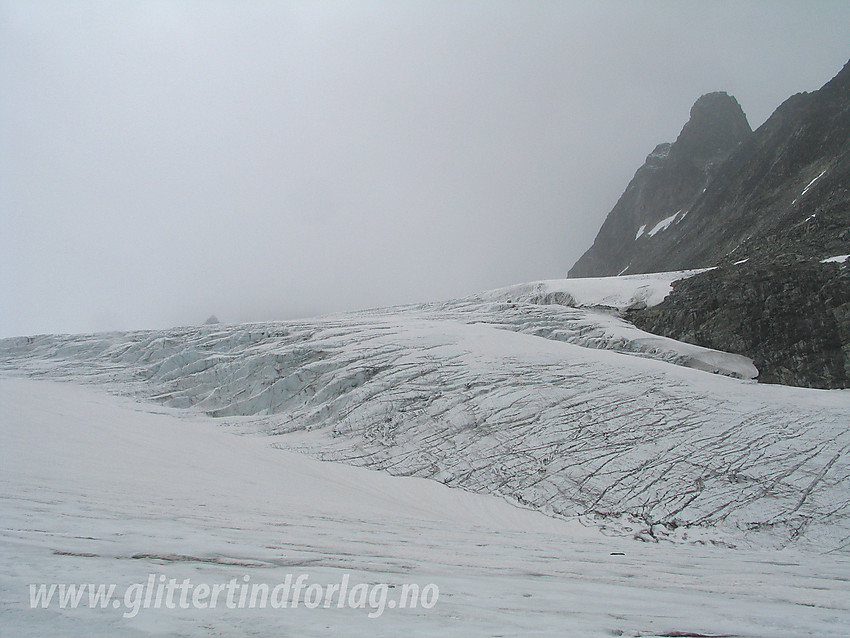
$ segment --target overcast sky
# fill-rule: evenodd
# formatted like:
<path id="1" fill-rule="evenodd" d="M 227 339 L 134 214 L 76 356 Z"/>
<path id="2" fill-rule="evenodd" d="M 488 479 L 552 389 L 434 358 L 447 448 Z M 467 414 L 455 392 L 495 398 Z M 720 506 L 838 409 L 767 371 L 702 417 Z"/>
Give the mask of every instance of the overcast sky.
<path id="1" fill-rule="evenodd" d="M 791 93 L 816 89 L 838 72 L 848 58 L 849 2 L 551 2 L 539 1 L 327 2 L 52 2 L 0 0 L 0 336 L 163 327 L 203 322 L 211 313 L 228 322 L 291 318 L 340 310 L 448 298 L 528 280 L 561 277 L 586 248 L 631 177 L 657 143 L 674 140 L 697 96 L 722 89 L 736 96 L 755 129 Z"/>

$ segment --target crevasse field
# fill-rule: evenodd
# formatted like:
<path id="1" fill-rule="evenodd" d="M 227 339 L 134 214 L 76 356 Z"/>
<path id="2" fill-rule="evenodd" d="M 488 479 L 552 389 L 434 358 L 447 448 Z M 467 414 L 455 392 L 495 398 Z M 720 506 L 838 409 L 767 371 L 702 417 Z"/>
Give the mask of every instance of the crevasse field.
<path id="1" fill-rule="evenodd" d="M 520 285 L 459 300 L 335 315 L 300 321 L 92 335 L 22 337 L 0 341 L 0 530 L 0 632 L 4 635 L 311 635 L 830 636 L 850 634 L 850 391 L 822 391 L 756 384 L 752 361 L 644 333 L 617 318 L 617 311 L 636 304 L 658 304 L 680 272 L 589 280 L 562 280 Z M 130 618 L 122 606 L 30 609 L 30 584 L 114 583 L 116 596 L 153 575 L 179 581 L 277 583 L 300 574 L 310 583 L 384 583 L 391 594 L 407 583 L 438 585 L 440 598 L 431 608 L 347 607 L 141 609 Z"/>

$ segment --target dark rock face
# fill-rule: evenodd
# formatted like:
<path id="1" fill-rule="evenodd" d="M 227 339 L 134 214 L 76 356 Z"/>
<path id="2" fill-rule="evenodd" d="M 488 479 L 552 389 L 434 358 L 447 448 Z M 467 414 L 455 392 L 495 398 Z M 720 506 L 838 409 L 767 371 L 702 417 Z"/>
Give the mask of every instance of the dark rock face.
<path id="1" fill-rule="evenodd" d="M 701 96 L 691 109 L 690 119 L 674 143 L 659 144 L 647 157 L 645 164 L 639 169 L 603 225 L 593 245 L 569 272 L 570 277 L 613 275 L 619 274 L 631 264 L 635 255 L 651 237 L 654 227 L 662 220 L 678 214 L 677 222 L 681 220 L 710 180 L 714 171 L 742 141 L 752 133 L 742 109 L 735 99 L 722 91 Z"/>
<path id="2" fill-rule="evenodd" d="M 759 381 L 820 388 L 846 388 L 850 379 L 850 265 L 804 261 L 789 258 L 771 266 L 730 265 L 689 279 L 675 282 L 671 293 L 662 305 L 629 314 L 629 319 L 644 330 L 692 343 L 730 352 L 745 353 L 752 358 L 760 373 Z"/>
<path id="3" fill-rule="evenodd" d="M 569 276 L 595 276 L 660 271 L 715 266 L 721 268 L 677 284 L 662 306 L 632 314 L 632 319 L 643 328 L 699 344 L 753 357 L 764 381 L 816 387 L 850 387 L 850 332 L 847 324 L 849 283 L 845 266 L 821 263 L 822 259 L 850 253 L 850 63 L 819 91 L 792 96 L 756 131 L 747 135 L 729 109 L 710 104 L 704 95 L 695 105 L 689 122 L 676 142 L 670 147 L 665 167 L 681 155 L 689 157 L 693 166 L 703 166 L 705 179 L 684 210 L 651 232 L 633 232 L 636 209 L 644 219 L 663 219 L 670 214 L 672 200 L 646 199 L 656 211 L 641 209 L 628 193 L 633 187 L 655 193 L 674 192 L 683 202 L 688 189 L 696 188 L 694 179 L 684 184 L 657 168 L 655 180 L 640 179 L 643 166 L 603 225 L 593 247 L 574 266 Z M 736 140 L 734 149 L 723 153 Z M 726 124 L 714 122 L 722 116 Z"/>

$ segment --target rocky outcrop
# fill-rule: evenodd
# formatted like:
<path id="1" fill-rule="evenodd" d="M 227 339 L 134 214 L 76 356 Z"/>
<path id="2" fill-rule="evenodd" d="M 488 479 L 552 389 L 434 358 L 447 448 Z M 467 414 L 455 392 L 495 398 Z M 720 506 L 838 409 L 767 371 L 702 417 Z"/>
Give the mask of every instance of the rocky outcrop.
<path id="1" fill-rule="evenodd" d="M 628 318 L 640 328 L 679 340 L 728 352 L 747 353 L 760 371 L 759 381 L 822 388 L 842 388 L 850 386 L 850 264 L 836 262 L 822 263 L 803 260 L 798 257 L 787 257 L 770 266 L 746 263 L 728 266 L 674 283 L 672 292 L 660 306 L 629 313 Z"/>
<path id="2" fill-rule="evenodd" d="M 664 218 L 671 208 L 661 206 L 646 218 L 661 218 L 663 223 L 630 237 L 631 228 L 626 211 L 615 208 L 606 220 L 592 249 L 570 270 L 570 276 L 609 275 L 618 267 L 628 274 L 718 266 L 722 267 L 678 284 L 660 307 L 632 314 L 633 321 L 645 329 L 706 346 L 746 355 L 756 359 L 762 381 L 826 388 L 850 387 L 850 335 L 846 321 L 849 283 L 844 266 L 820 263 L 825 258 L 850 254 L 850 63 L 818 92 L 796 94 L 784 102 L 764 124 L 738 144 L 719 164 L 706 161 L 705 145 L 687 146 L 679 143 L 695 118 L 690 121 L 669 153 L 686 153 L 706 166 L 705 185 L 683 212 Z M 652 186 L 660 192 L 677 190 L 678 182 L 667 177 L 668 182 Z M 629 204 L 628 189 L 618 204 Z M 736 137 L 731 135 L 723 140 L 727 144 Z"/>

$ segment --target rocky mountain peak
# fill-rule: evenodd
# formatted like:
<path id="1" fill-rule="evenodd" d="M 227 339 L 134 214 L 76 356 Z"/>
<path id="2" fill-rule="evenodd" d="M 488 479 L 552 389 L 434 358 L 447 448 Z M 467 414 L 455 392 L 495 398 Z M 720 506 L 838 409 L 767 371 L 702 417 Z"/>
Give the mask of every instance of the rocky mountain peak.
<path id="1" fill-rule="evenodd" d="M 741 142 L 748 138 L 752 131 L 743 110 L 735 98 L 724 92 L 712 92 L 702 96 L 695 102 L 690 111 L 690 118 L 683 128 L 671 150 L 674 155 L 682 159 L 690 159 L 693 163 L 705 166 L 712 161 L 723 158 Z"/>
<path id="2" fill-rule="evenodd" d="M 674 143 L 660 143 L 646 158 L 645 164 L 639 169 L 603 225 L 593 245 L 569 272 L 572 277 L 622 274 L 628 271 L 639 245 L 684 217 L 697 197 L 704 191 L 714 168 L 720 165 L 752 132 L 742 109 L 735 99 L 724 92 L 713 92 L 701 96 L 691 108 L 690 118 Z"/>
<path id="3" fill-rule="evenodd" d="M 717 91 L 704 94 L 695 101 L 690 111 L 690 121 L 686 124 L 686 128 L 713 123 L 747 126 L 746 117 L 741 107 L 735 98 L 724 91 Z"/>

